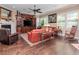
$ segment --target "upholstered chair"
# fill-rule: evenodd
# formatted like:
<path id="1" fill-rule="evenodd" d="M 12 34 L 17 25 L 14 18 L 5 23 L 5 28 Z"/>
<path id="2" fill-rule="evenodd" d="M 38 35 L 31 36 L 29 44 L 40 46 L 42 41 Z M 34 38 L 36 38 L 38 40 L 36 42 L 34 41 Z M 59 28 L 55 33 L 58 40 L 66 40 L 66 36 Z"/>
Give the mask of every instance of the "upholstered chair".
<path id="1" fill-rule="evenodd" d="M 70 33 L 65 33 L 65 38 L 67 39 L 71 39 L 69 40 L 74 39 L 75 34 L 77 29 L 77 26 L 72 26 Z"/>
<path id="2" fill-rule="evenodd" d="M 18 34 L 11 34 L 7 31 L 9 30 L 1 29 L 0 30 L 0 42 L 3 44 L 9 45 L 15 43 L 18 39 Z"/>

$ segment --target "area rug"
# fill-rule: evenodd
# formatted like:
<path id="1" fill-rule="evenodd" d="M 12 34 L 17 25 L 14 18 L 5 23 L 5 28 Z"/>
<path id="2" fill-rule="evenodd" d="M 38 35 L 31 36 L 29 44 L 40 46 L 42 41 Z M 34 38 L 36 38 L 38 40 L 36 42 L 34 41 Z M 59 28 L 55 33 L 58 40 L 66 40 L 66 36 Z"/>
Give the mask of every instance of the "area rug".
<path id="1" fill-rule="evenodd" d="M 76 48 L 78 51 L 79 49 L 79 44 L 72 44 L 72 46 Z"/>
<path id="2" fill-rule="evenodd" d="M 41 41 L 39 41 L 35 43 L 33 43 L 28 40 L 28 36 L 27 33 L 22 34 L 20 35 L 24 40 L 26 42 L 31 46 L 33 46 L 46 41 L 50 39 L 49 38 Z"/>

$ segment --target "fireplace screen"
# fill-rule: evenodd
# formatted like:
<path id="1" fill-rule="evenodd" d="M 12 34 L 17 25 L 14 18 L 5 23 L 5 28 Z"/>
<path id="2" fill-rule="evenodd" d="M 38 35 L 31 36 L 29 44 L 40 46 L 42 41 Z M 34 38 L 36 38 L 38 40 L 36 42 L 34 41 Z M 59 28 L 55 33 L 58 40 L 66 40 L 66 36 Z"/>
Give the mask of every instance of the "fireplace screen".
<path id="1" fill-rule="evenodd" d="M 6 29 L 10 34 L 11 32 L 11 25 L 1 25 L 1 28 Z"/>

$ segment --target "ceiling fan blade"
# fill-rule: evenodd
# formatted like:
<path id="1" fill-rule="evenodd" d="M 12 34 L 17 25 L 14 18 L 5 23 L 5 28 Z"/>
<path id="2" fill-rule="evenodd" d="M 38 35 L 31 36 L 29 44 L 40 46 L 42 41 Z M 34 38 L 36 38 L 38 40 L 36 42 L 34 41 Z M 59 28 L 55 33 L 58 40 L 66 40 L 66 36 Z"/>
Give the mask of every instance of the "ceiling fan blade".
<path id="1" fill-rule="evenodd" d="M 36 5 L 34 5 L 34 9 L 28 8 L 28 9 L 33 11 L 35 15 L 37 13 L 43 13 L 39 10 L 42 10 L 38 8 L 37 10 Z"/>
<path id="2" fill-rule="evenodd" d="M 36 10 L 40 10 L 42 9 L 38 9 Z"/>
<path id="3" fill-rule="evenodd" d="M 29 8 L 28 9 L 33 11 L 33 9 Z"/>
<path id="4" fill-rule="evenodd" d="M 41 11 L 37 11 L 39 13 L 43 13 Z"/>

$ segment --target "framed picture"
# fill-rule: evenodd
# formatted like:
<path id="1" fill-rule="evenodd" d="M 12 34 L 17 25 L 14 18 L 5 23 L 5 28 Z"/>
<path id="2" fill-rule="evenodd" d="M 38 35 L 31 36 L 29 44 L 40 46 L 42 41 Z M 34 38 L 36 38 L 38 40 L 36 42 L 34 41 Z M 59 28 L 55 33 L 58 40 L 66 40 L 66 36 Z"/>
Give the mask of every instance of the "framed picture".
<path id="1" fill-rule="evenodd" d="M 11 16 L 11 11 L 5 8 L 1 7 L 0 6 L 0 10 L 1 14 L 0 12 L 0 18 L 5 19 L 9 19 L 7 18 Z"/>
<path id="2" fill-rule="evenodd" d="M 56 23 L 57 21 L 57 14 L 56 13 L 54 14 L 48 15 L 48 22 L 51 23 Z"/>

